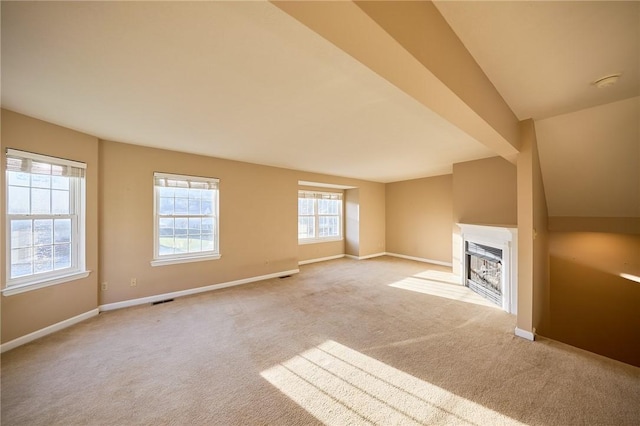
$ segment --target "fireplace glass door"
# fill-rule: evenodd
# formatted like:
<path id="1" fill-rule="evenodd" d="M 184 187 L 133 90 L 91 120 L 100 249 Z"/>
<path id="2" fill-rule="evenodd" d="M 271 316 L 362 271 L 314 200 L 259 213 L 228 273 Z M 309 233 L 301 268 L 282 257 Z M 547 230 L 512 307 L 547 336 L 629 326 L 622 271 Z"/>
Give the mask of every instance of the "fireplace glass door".
<path id="1" fill-rule="evenodd" d="M 502 250 L 496 248 L 467 241 L 465 253 L 466 255 L 466 285 L 472 290 L 499 306 L 502 305 Z"/>

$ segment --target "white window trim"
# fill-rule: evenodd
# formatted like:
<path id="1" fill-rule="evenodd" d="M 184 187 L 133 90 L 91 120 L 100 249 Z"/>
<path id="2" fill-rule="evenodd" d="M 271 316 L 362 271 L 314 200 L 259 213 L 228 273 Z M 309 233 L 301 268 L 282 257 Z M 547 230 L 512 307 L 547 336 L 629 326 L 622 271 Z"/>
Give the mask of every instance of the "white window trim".
<path id="1" fill-rule="evenodd" d="M 50 278 L 43 278 L 29 283 L 13 285 L 2 290 L 2 294 L 5 296 L 9 296 L 26 292 L 39 289 L 72 281 L 88 277 L 92 271 L 84 270 L 86 271 L 74 272 L 68 274 Z"/>
<path id="2" fill-rule="evenodd" d="M 208 254 L 210 255 L 194 256 L 195 255 L 176 258 L 164 259 L 155 259 L 150 262 L 152 267 L 160 266 L 176 264 L 188 263 L 205 261 L 216 260 L 221 258 L 221 254 Z"/>
<path id="3" fill-rule="evenodd" d="M 299 238 L 298 240 L 298 244 L 301 245 L 314 244 L 325 243 L 343 241 L 345 237 L 325 237 L 323 238 L 305 238 L 303 239 Z"/>
<path id="4" fill-rule="evenodd" d="M 298 192 L 298 198 L 300 198 L 300 193 L 312 193 L 334 195 L 338 195 L 341 202 L 341 208 L 339 216 L 340 218 L 339 236 L 321 237 L 302 238 L 298 238 L 298 244 L 300 245 L 317 244 L 342 241 L 344 240 L 344 194 L 339 192 L 315 191 L 299 189 Z M 313 216 L 315 219 L 315 229 L 318 230 L 318 219 L 321 215 L 316 211 Z M 327 216 L 336 216 L 334 215 L 324 215 Z M 317 198 L 316 200 L 316 207 L 317 205 Z M 312 215 L 305 215 L 310 217 Z M 300 217 L 299 213 L 297 217 Z"/>
<path id="5" fill-rule="evenodd" d="M 154 237 L 154 248 L 153 259 L 149 262 L 153 267 L 196 262 L 217 260 L 221 258 L 219 243 L 219 202 L 220 198 L 219 189 L 219 179 L 217 178 L 173 174 L 158 172 L 154 172 L 153 179 L 154 202 L 153 215 Z M 181 180 L 192 180 L 212 183 L 214 182 L 218 185 L 217 192 L 218 190 L 217 199 L 215 205 L 214 217 L 216 222 L 216 237 L 215 246 L 218 250 L 196 253 L 192 253 L 176 254 L 160 256 L 159 251 L 158 220 L 158 204 L 156 184 L 156 178 L 161 178 Z"/>
<path id="6" fill-rule="evenodd" d="M 77 220 L 71 220 L 76 225 L 72 227 L 72 248 L 77 254 L 71 258 L 72 264 L 70 268 L 11 279 L 9 270 L 11 263 L 11 217 L 23 217 L 33 219 L 35 215 L 16 215 L 5 212 L 6 246 L 6 278 L 3 288 L 0 292 L 5 296 L 9 296 L 88 277 L 91 272 L 86 269 L 86 188 L 85 177 L 74 179 L 69 183 L 74 187 L 70 192 L 71 202 L 75 204 L 75 215 L 58 215 L 61 216 L 77 216 Z M 6 152 L 7 156 L 19 157 L 45 163 L 58 165 L 69 166 L 86 170 L 86 163 L 7 148 Z M 5 197 L 8 197 L 8 181 L 5 181 Z M 8 199 L 5 199 L 5 205 L 8 209 Z M 45 215 L 54 219 L 57 215 Z"/>

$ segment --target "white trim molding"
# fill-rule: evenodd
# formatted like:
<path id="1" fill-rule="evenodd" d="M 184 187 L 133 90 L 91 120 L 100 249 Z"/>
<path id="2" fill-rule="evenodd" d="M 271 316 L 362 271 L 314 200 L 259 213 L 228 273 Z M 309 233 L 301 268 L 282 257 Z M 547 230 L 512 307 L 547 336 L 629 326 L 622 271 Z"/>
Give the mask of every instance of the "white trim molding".
<path id="1" fill-rule="evenodd" d="M 217 260 L 221 258 L 221 254 L 207 254 L 209 255 L 204 255 L 181 257 L 175 257 L 167 259 L 155 259 L 149 262 L 152 267 L 162 266 L 176 264 L 197 262 L 204 261 Z"/>
<path id="2" fill-rule="evenodd" d="M 496 248 L 502 250 L 502 274 L 501 281 L 502 299 L 501 308 L 505 311 L 512 314 L 517 315 L 517 287 L 518 279 L 517 275 L 518 261 L 517 228 L 508 226 L 471 224 L 457 223 L 461 231 L 460 235 L 462 243 L 460 247 L 453 247 L 461 251 L 456 255 L 454 252 L 454 259 L 458 257 L 460 264 L 460 269 L 463 285 L 466 285 L 467 269 L 467 264 L 466 260 L 467 256 L 466 249 L 467 242 L 471 242 Z"/>
<path id="3" fill-rule="evenodd" d="M 345 254 L 339 254 L 341 255 L 337 255 L 319 258 L 311 259 L 300 261 L 299 260 L 298 265 L 303 265 L 320 262 L 337 259 L 346 257 L 345 256 Z"/>
<path id="4" fill-rule="evenodd" d="M 228 282 L 167 293 L 150 296 L 146 297 L 101 305 L 99 307 L 100 312 L 113 310 L 166 300 L 180 297 L 240 285 L 273 278 L 277 278 L 299 273 L 299 269 L 284 271 L 265 275 L 247 278 Z"/>
<path id="5" fill-rule="evenodd" d="M 9 296 L 26 292 L 64 283 L 88 277 L 91 271 L 78 271 L 66 275 L 35 281 L 29 283 L 10 286 L 1 291 L 2 295 Z"/>
<path id="6" fill-rule="evenodd" d="M 96 308 L 92 310 L 41 329 L 23 336 L 17 338 L 1 345 L 0 346 L 0 354 L 10 350 L 45 336 L 61 330 L 98 315 L 100 310 Z"/>
<path id="7" fill-rule="evenodd" d="M 359 260 L 363 260 L 378 257 L 386 255 L 385 251 L 380 253 L 378 253 L 362 256 L 358 256 L 346 254 L 345 257 L 352 259 Z"/>
<path id="8" fill-rule="evenodd" d="M 385 251 L 385 255 L 410 260 L 426 263 L 434 264 L 443 266 L 452 267 L 452 263 L 450 262 L 446 262 L 429 259 L 405 255 L 396 253 L 386 252 Z"/>
<path id="9" fill-rule="evenodd" d="M 517 327 L 515 329 L 515 335 L 530 341 L 534 341 L 535 339 L 535 328 L 532 332 L 521 329 Z"/>

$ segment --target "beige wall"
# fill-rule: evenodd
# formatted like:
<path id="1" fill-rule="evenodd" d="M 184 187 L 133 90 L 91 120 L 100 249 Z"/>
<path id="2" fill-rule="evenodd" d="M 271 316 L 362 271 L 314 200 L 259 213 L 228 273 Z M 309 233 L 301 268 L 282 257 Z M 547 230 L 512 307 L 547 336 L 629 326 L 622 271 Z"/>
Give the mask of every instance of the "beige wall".
<path id="1" fill-rule="evenodd" d="M 385 252 L 385 237 L 386 233 L 385 216 L 385 184 L 368 184 L 370 185 L 360 187 L 359 196 L 359 218 L 360 222 L 359 235 L 359 257 L 381 254 Z"/>
<path id="2" fill-rule="evenodd" d="M 517 223 L 517 175 L 516 166 L 501 157 L 494 157 L 486 159 L 453 164 L 453 222 L 451 226 L 452 232 L 452 247 L 453 273 L 462 274 L 459 257 L 462 250 L 462 241 L 460 235 L 460 230 L 456 223 L 461 223 L 515 227 Z"/>
<path id="3" fill-rule="evenodd" d="M 548 337 L 640 367 L 640 283 L 629 278 L 640 279 L 640 236 L 597 232 L 552 232 L 549 239 L 551 294 L 551 326 Z M 628 273 L 629 279 L 620 275 Z"/>
<path id="4" fill-rule="evenodd" d="M 107 141 L 100 141 L 100 198 L 101 202 L 100 245 L 101 283 L 106 282 L 108 290 L 101 292 L 101 304 L 106 304 L 297 269 L 298 261 L 344 253 L 344 242 L 299 246 L 297 238 L 297 202 L 298 180 L 358 186 L 361 194 L 367 194 L 359 203 L 361 215 L 360 235 L 371 233 L 374 240 L 382 231 L 377 229 L 380 215 L 384 219 L 384 185 L 350 179 L 301 172 L 170 151 L 149 148 Z M 181 174 L 216 177 L 220 179 L 220 260 L 153 267 L 149 264 L 153 256 L 153 171 Z M 131 278 L 136 278 L 138 284 L 132 288 L 129 283 Z M 359 241 L 360 248 L 367 248 L 370 243 Z M 382 207 L 377 200 L 382 196 Z"/>
<path id="5" fill-rule="evenodd" d="M 549 321 L 549 290 L 547 225 L 548 217 L 544 189 L 542 182 L 535 130 L 533 120 L 527 120 L 520 123 L 521 133 L 521 151 L 518 157 L 517 165 L 518 249 L 518 304 L 517 327 L 524 331 L 534 333 L 539 329 L 544 333 Z"/>
<path id="6" fill-rule="evenodd" d="M 345 191 L 345 254 L 352 256 L 359 256 L 359 237 L 360 233 L 359 216 L 359 189 L 355 188 L 353 189 L 349 189 Z"/>
<path id="7" fill-rule="evenodd" d="M 87 164 L 86 177 L 86 267 L 91 271 L 90 275 L 86 278 L 10 296 L 0 296 L 0 302 L 2 325 L 2 344 L 9 341 L 97 308 L 98 302 L 97 286 L 98 276 L 98 144 L 97 138 L 2 109 L 2 159 L 3 169 L 6 164 L 6 147 L 83 162 Z M 5 238 L 0 238 L 2 257 L 1 277 L 2 283 L 6 282 L 6 245 Z M 2 222 L 5 223 L 6 198 L 3 194 L 1 210 Z M 5 188 L 3 171 L 1 186 L 4 195 Z"/>
<path id="8" fill-rule="evenodd" d="M 517 175 L 516 166 L 501 157 L 494 157 L 486 159 L 453 164 L 453 213 L 454 221 L 460 223 L 515 226 L 517 222 Z"/>
<path id="9" fill-rule="evenodd" d="M 381 183 L 300 171 L 296 171 L 296 178 L 303 181 L 339 185 L 351 188 L 345 191 L 346 205 L 346 226 L 345 254 L 361 257 L 385 252 L 385 184 Z"/>
<path id="10" fill-rule="evenodd" d="M 436 8 L 431 2 L 354 2 L 340 1 L 334 2 L 272 1 L 272 3 L 344 51 L 415 99 L 501 156 L 514 160 L 518 150 L 518 121 L 516 117 Z"/>
<path id="11" fill-rule="evenodd" d="M 92 272 L 88 278 L 15 295 L 1 297 L 3 343 L 97 308 L 99 304 L 106 304 L 297 269 L 301 256 L 322 257 L 345 253 L 345 241 L 357 257 L 384 251 L 385 215 L 384 184 L 257 165 L 107 141 L 8 111 L 2 110 L 2 148 L 14 148 L 81 161 L 87 163 L 87 266 Z M 220 248 L 222 256 L 219 260 L 153 267 L 149 264 L 153 257 L 153 171 L 220 178 Z M 297 240 L 297 193 L 299 180 L 327 183 L 352 187 L 346 194 L 357 214 L 344 241 L 300 247 Z M 3 255 L 2 276 L 3 281 L 7 262 Z M 137 286 L 130 286 L 130 278 L 136 278 Z M 106 290 L 98 290 L 101 283 L 106 283 Z M 3 195 L 2 200 L 3 221 L 5 209 Z M 2 238 L 3 252 L 7 249 Z"/>
<path id="12" fill-rule="evenodd" d="M 453 215 L 453 175 L 447 175 L 386 184 L 386 252 L 399 254 L 442 262 L 451 263 L 452 251 L 451 227 Z"/>
<path id="13" fill-rule="evenodd" d="M 326 258 L 345 254 L 345 240 L 336 241 L 317 243 L 299 244 L 298 249 L 298 261 L 303 261 Z"/>
<path id="14" fill-rule="evenodd" d="M 297 269 L 297 179 L 293 172 L 274 168 L 106 141 L 100 141 L 100 162 L 101 166 L 100 187 L 101 214 L 100 219 L 100 247 L 101 283 L 108 282 L 108 289 L 101 294 L 101 304 L 105 304 L 285 271 Z M 153 257 L 153 175 L 154 171 L 220 178 L 220 252 L 222 256 L 219 260 L 153 267 L 149 264 Z M 129 283 L 131 278 L 136 278 L 138 284 L 132 288 Z"/>
<path id="15" fill-rule="evenodd" d="M 518 121 L 515 115 L 464 45 L 431 1 L 405 1 L 401 2 L 385 1 L 357 1 L 356 4 L 363 10 L 442 82 L 515 147 L 519 147 Z"/>
<path id="16" fill-rule="evenodd" d="M 534 126 L 532 121 L 528 121 L 526 125 L 531 133 L 532 141 L 532 185 L 533 207 L 533 224 L 534 230 L 533 239 L 533 324 L 539 334 L 544 335 L 548 331 L 550 324 L 550 293 L 548 239 L 548 210 L 537 145 L 537 139 Z"/>

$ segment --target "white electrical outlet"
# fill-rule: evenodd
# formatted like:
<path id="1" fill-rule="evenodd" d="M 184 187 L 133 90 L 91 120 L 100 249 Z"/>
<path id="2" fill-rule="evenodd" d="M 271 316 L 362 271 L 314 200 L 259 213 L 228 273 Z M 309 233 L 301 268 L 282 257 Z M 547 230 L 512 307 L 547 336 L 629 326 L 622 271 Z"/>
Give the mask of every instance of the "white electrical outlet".
<path id="1" fill-rule="evenodd" d="M 106 291 L 108 287 L 108 282 L 104 282 L 102 283 L 101 284 L 101 289 L 102 291 Z"/>
<path id="2" fill-rule="evenodd" d="M 137 279 L 135 278 L 131 278 L 130 282 L 130 286 L 133 287 L 137 285 Z"/>

